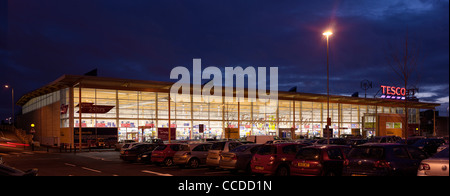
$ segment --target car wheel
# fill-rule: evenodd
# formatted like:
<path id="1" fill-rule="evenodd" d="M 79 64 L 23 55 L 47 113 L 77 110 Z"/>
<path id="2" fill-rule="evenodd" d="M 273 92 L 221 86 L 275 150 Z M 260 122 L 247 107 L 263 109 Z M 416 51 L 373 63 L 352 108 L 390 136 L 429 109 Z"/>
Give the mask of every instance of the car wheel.
<path id="1" fill-rule="evenodd" d="M 190 168 L 193 168 L 194 169 L 199 167 L 199 163 L 198 159 L 194 158 L 190 160 L 188 164 L 189 164 Z"/>
<path id="2" fill-rule="evenodd" d="M 173 161 L 172 158 L 168 158 L 164 160 L 164 164 L 167 168 L 168 167 L 173 165 Z"/>
<path id="3" fill-rule="evenodd" d="M 276 172 L 276 175 L 279 176 L 289 176 L 289 170 L 286 166 L 282 166 L 278 168 Z"/>

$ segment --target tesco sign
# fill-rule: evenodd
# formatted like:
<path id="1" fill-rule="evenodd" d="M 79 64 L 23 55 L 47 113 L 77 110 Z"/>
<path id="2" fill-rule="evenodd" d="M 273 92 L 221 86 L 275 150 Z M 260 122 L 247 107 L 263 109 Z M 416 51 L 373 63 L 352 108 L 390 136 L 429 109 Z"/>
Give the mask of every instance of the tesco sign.
<path id="1" fill-rule="evenodd" d="M 383 90 L 382 94 L 383 93 L 385 95 L 402 96 L 406 96 L 406 88 L 391 86 L 387 86 L 381 85 L 381 87 Z"/>

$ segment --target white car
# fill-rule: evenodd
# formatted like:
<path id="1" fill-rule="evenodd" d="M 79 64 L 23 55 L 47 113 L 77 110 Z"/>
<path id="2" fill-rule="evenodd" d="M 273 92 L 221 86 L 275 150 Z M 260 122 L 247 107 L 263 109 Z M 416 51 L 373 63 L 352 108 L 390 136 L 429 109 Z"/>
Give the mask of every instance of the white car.
<path id="1" fill-rule="evenodd" d="M 432 157 L 421 161 L 417 174 L 419 176 L 449 176 L 449 148 L 447 148 L 437 153 Z"/>
<path id="2" fill-rule="evenodd" d="M 115 149 L 117 151 L 123 150 L 122 149 L 125 144 L 137 143 L 136 141 L 132 140 L 121 140 L 123 141 L 119 141 L 117 144 L 116 142 Z"/>

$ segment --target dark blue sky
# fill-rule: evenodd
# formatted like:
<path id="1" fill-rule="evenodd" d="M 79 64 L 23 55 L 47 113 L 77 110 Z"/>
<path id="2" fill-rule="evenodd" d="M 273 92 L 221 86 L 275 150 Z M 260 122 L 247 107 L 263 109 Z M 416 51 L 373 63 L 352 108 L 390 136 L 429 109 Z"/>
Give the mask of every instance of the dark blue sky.
<path id="1" fill-rule="evenodd" d="M 230 66 L 279 67 L 279 90 L 286 90 L 296 85 L 299 92 L 326 94 L 326 42 L 322 34 L 329 26 L 335 31 L 330 41 L 330 94 L 349 95 L 358 90 L 363 97 L 364 93 L 360 88 L 360 81 L 367 79 L 373 81 L 374 89 L 368 90 L 368 95 L 373 97 L 381 85 L 401 85 L 402 83 L 388 64 L 387 56 L 402 47 L 407 33 L 410 46 L 419 49 L 418 67 L 410 83 L 420 89 L 420 101 L 441 103 L 441 115 L 447 115 L 449 95 L 449 0 L 310 1 L 288 0 L 160 0 L 127 1 L 120 0 L 18 0 L 12 1 L 0 0 L 0 58 L 0 83 L 13 85 L 16 92 L 16 101 L 23 95 L 52 81 L 64 74 L 82 74 L 95 68 L 99 68 L 99 76 L 149 80 L 168 81 L 171 69 L 179 65 L 192 69 L 192 58 L 202 58 L 202 68 L 209 66 L 225 67 Z M 0 119 L 6 118 L 11 112 L 11 91 L 1 88 L 0 93 Z"/>

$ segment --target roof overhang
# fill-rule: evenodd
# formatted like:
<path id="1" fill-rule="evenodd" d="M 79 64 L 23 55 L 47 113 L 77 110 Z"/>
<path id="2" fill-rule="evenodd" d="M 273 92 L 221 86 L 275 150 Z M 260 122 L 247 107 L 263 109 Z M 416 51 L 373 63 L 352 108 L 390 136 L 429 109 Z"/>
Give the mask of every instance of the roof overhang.
<path id="1" fill-rule="evenodd" d="M 171 82 L 166 82 L 142 80 L 125 79 L 106 77 L 89 76 L 69 75 L 64 75 L 56 80 L 38 89 L 26 94 L 15 103 L 20 106 L 24 105 L 33 98 L 60 90 L 65 88 L 81 86 L 83 88 L 100 88 L 104 89 L 127 90 L 154 92 L 170 92 L 170 87 L 175 83 Z M 330 95 L 330 103 L 356 104 L 361 105 L 369 105 L 391 107 L 405 107 L 405 101 L 401 100 L 395 100 L 376 98 L 365 98 L 342 96 L 334 95 Z M 302 101 L 327 102 L 327 96 L 320 94 L 303 93 L 280 91 L 278 91 L 278 100 L 295 100 Z M 406 103 L 409 108 L 432 109 L 441 105 L 436 103 L 414 102 L 411 101 Z M 224 87 L 222 93 L 226 93 Z"/>

